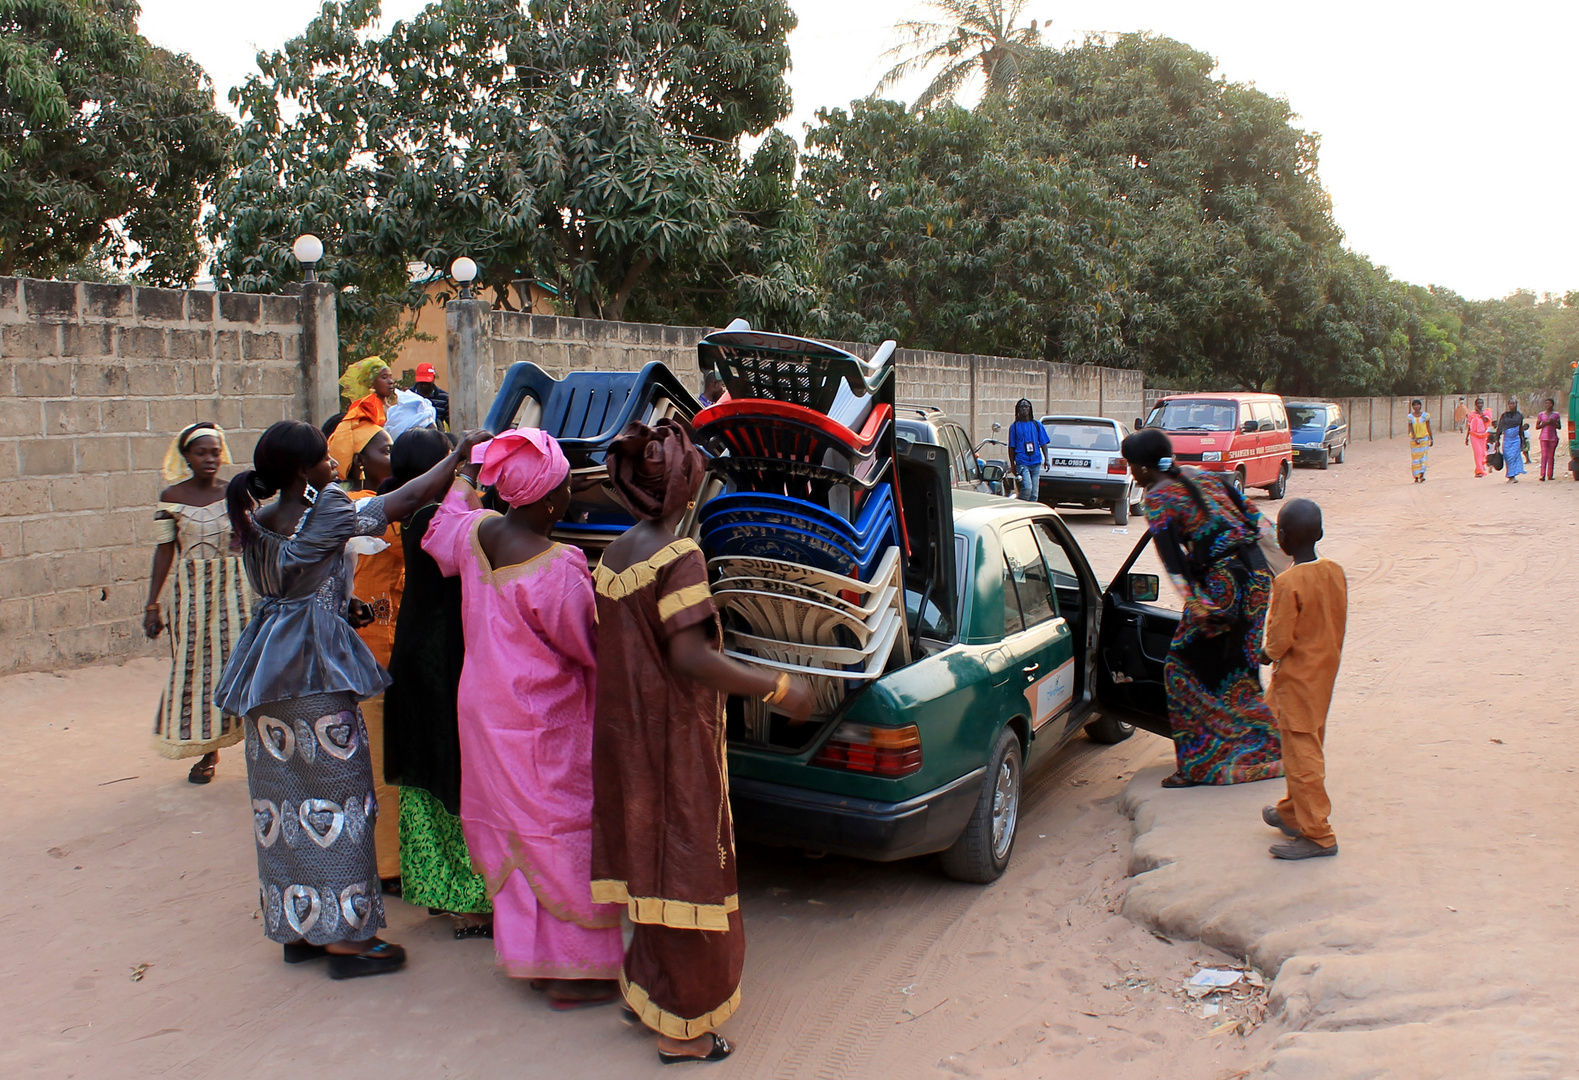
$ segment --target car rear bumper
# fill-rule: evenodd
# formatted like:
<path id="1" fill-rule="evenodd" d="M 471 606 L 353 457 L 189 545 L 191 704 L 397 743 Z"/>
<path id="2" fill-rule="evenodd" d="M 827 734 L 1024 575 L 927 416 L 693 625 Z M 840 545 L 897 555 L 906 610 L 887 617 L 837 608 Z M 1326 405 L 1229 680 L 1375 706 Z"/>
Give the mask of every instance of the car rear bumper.
<path id="1" fill-rule="evenodd" d="M 1116 502 L 1126 497 L 1129 485 L 1128 475 L 1118 475 L 1106 479 L 1049 475 L 1044 472 L 1040 478 L 1038 488 L 1039 501 L 1052 505 L 1071 503 L 1083 505 L 1107 504 Z"/>
<path id="2" fill-rule="evenodd" d="M 774 846 L 788 846 L 879 861 L 891 861 L 940 851 L 951 845 L 964 828 L 980 794 L 984 766 L 925 794 L 897 803 L 859 799 L 735 776 L 730 779 L 730 793 L 736 836 Z"/>

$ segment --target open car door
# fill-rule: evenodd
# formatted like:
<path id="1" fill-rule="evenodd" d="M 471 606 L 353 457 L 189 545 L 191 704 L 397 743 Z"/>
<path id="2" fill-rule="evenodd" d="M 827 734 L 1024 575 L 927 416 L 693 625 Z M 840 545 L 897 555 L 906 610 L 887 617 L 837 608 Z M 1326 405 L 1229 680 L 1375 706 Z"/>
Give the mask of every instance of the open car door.
<path id="1" fill-rule="evenodd" d="M 1159 735 L 1172 737 L 1164 678 L 1165 660 L 1181 617 L 1180 613 L 1156 604 L 1161 584 L 1155 575 L 1133 574 L 1129 572 L 1151 538 L 1143 536 L 1103 595 L 1098 641 L 1097 694 L 1103 713 Z"/>

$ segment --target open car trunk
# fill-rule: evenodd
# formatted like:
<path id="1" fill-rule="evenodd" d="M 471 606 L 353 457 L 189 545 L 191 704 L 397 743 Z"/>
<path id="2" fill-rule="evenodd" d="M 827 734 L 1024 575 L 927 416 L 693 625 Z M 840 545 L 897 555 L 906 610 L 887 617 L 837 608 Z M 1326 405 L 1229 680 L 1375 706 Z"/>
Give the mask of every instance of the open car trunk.
<path id="1" fill-rule="evenodd" d="M 1130 570 L 1150 540 L 1143 536 L 1104 593 L 1098 641 L 1097 696 L 1104 713 L 1156 734 L 1171 737 L 1164 672 L 1166 658 L 1181 617 L 1180 613 L 1153 603 L 1133 600 Z"/>

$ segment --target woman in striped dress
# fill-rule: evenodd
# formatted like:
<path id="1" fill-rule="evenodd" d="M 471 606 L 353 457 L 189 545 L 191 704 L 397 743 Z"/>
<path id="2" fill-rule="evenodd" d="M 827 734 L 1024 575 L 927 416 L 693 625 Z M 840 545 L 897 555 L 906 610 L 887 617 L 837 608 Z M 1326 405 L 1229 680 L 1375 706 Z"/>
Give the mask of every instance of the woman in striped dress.
<path id="1" fill-rule="evenodd" d="M 154 724 L 154 748 L 167 759 L 201 756 L 188 773 L 191 783 L 206 784 L 213 778 L 220 749 L 243 739 L 242 719 L 227 714 L 217 705 L 215 689 L 225 662 L 249 617 L 252 595 L 238 556 L 230 551 L 231 532 L 226 513 L 224 485 L 218 479 L 219 467 L 231 461 L 222 428 L 204 421 L 183 430 L 174 438 L 164 463 L 164 478 L 171 485 L 161 493 L 155 520 L 157 542 L 144 621 L 145 634 L 153 640 L 169 625 L 173 667 Z M 167 617 L 159 599 L 173 568 L 174 580 Z"/>

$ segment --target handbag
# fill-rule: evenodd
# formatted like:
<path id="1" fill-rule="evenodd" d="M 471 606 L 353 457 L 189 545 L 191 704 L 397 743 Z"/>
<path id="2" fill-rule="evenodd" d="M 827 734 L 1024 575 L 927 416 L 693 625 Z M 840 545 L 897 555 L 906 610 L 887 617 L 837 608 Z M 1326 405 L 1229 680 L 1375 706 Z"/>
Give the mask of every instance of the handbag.
<path id="1" fill-rule="evenodd" d="M 1487 452 L 1486 459 L 1486 464 L 1496 471 L 1501 471 L 1504 466 L 1504 454 L 1499 450 Z"/>

